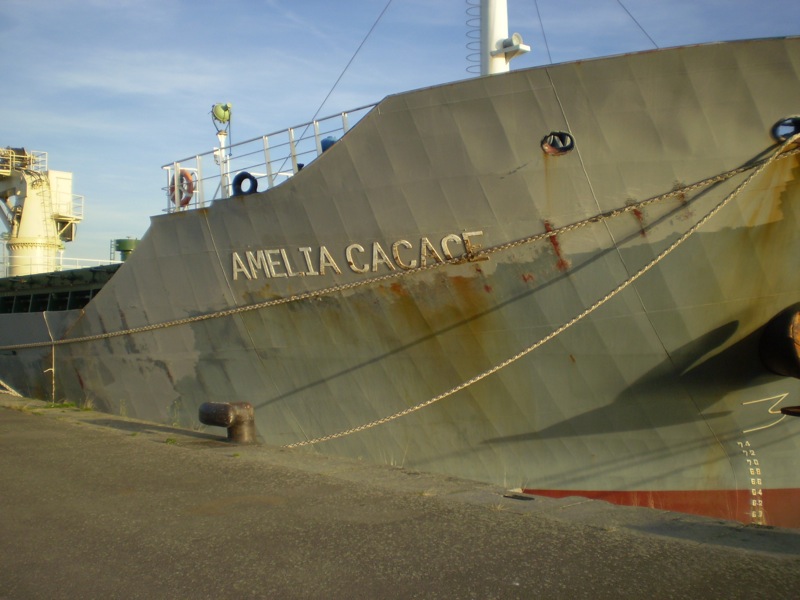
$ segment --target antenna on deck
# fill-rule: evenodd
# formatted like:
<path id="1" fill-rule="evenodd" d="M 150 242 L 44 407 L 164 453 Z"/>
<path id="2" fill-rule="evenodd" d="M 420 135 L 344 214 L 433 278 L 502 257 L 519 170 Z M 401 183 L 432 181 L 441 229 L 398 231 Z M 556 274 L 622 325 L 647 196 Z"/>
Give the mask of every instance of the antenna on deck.
<path id="1" fill-rule="evenodd" d="M 508 21 L 507 0 L 481 0 L 479 5 L 473 0 L 467 0 L 467 24 L 471 29 L 466 33 L 469 40 L 467 44 L 468 51 L 475 51 L 468 56 L 468 60 L 477 62 L 475 57 L 480 56 L 480 75 L 486 75 L 508 72 L 511 59 L 530 51 L 530 46 L 524 44 L 521 35 L 517 33 L 508 36 Z M 472 65 L 466 70 L 473 72 L 472 68 L 478 65 Z"/>
<path id="2" fill-rule="evenodd" d="M 508 28 L 507 0 L 482 0 L 481 7 L 481 75 L 508 72 L 510 60 L 519 55 L 530 51 L 530 46 L 523 44 L 522 35 L 515 33 L 509 37 Z"/>

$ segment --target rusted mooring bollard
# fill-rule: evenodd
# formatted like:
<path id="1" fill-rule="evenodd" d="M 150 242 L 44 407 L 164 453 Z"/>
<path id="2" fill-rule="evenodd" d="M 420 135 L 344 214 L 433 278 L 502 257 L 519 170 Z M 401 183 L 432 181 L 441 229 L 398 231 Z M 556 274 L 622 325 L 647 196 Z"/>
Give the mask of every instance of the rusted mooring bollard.
<path id="1" fill-rule="evenodd" d="M 227 438 L 229 442 L 241 444 L 258 444 L 254 416 L 254 410 L 252 405 L 246 402 L 226 403 L 205 402 L 199 408 L 199 420 L 203 424 L 227 428 Z"/>

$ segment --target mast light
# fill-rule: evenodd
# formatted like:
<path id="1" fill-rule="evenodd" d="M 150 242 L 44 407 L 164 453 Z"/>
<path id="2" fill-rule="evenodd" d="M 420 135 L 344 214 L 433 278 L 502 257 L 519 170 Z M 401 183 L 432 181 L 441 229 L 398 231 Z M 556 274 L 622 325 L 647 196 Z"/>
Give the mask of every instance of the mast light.
<path id="1" fill-rule="evenodd" d="M 228 123 L 231 117 L 231 110 L 232 106 L 228 103 L 218 103 L 212 106 L 212 116 L 214 120 L 222 124 Z"/>

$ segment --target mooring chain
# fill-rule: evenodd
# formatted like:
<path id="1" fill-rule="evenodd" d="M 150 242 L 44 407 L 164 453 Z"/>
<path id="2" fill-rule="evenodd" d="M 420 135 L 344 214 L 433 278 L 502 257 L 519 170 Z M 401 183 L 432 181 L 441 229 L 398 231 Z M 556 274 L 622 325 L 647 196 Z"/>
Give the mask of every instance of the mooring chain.
<path id="1" fill-rule="evenodd" d="M 6 383 L 0 378 L 0 387 L 5 389 L 0 389 L 0 393 L 7 393 L 17 397 L 21 397 L 21 394 L 19 393 L 13 388 Z"/>
<path id="2" fill-rule="evenodd" d="M 230 316 L 298 301 L 306 300 L 383 282 L 451 265 L 464 264 L 501 251 L 551 238 L 637 210 L 644 208 L 652 204 L 687 194 L 731 178 L 748 170 L 758 168 L 775 159 L 790 142 L 783 143 L 771 158 L 745 165 L 686 186 L 675 188 L 669 192 L 596 215 L 580 221 L 509 242 L 467 252 L 467 254 L 426 265 L 398 271 L 379 276 L 252 304 L 164 322 L 116 331 L 65 339 L 4 346 L 0 346 L 0 350 L 16 350 L 49 347 L 95 341 L 136 334 Z M 800 149 L 782 153 L 784 157 L 799 153 Z"/>
<path id="3" fill-rule="evenodd" d="M 522 358 L 556 337 L 593 312 L 625 289 L 660 262 L 682 244 L 729 203 L 733 199 L 737 197 L 748 184 L 769 165 L 781 156 L 783 150 L 800 138 L 800 132 L 787 140 L 768 158 L 756 164 L 752 173 L 729 194 L 668 247 L 635 273 L 589 307 L 536 342 L 500 363 L 477 375 L 428 400 L 390 415 L 350 429 L 308 440 L 285 445 L 284 448 L 296 448 L 320 443 L 340 438 L 385 424 L 432 405 L 490 376 Z M 783 157 L 796 154 L 800 149 L 796 149 L 782 155 Z M 643 202 L 653 202 L 652 198 Z M 742 167 L 735 171 L 742 172 Z"/>

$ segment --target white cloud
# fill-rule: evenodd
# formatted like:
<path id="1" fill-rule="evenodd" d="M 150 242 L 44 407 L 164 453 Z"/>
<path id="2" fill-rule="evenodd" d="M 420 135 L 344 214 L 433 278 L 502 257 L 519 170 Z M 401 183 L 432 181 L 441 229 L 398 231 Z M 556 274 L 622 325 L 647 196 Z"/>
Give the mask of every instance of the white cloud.
<path id="1" fill-rule="evenodd" d="M 52 85 L 65 89 L 80 89 L 90 93 L 100 91 L 115 95 L 133 95 L 156 96 L 187 94 L 199 88 L 205 88 L 214 84 L 214 72 L 223 65 L 210 64 L 202 60 L 202 69 L 199 61 L 188 55 L 170 57 L 163 53 L 151 51 L 128 52 L 124 51 L 113 51 L 91 56 L 80 64 L 50 72 L 47 76 Z"/>

